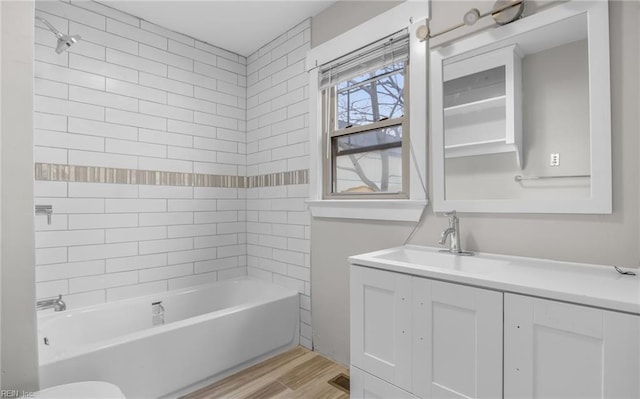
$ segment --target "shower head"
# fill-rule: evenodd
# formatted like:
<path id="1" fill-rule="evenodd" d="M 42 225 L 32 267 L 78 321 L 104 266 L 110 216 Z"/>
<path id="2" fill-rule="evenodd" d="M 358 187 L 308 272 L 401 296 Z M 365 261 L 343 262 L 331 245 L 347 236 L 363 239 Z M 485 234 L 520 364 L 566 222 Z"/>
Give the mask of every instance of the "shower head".
<path id="1" fill-rule="evenodd" d="M 57 45 L 55 51 L 59 54 L 68 49 L 71 45 L 75 43 L 81 39 L 81 35 L 66 35 L 62 34 L 64 35 L 58 37 L 58 40 Z"/>
<path id="2" fill-rule="evenodd" d="M 81 35 L 68 35 L 63 33 L 58 30 L 50 23 L 45 19 L 36 15 L 35 18 L 43 23 L 47 28 L 53 32 L 57 39 L 57 43 L 55 51 L 59 54 L 68 49 L 71 45 L 75 43 L 81 39 Z"/>

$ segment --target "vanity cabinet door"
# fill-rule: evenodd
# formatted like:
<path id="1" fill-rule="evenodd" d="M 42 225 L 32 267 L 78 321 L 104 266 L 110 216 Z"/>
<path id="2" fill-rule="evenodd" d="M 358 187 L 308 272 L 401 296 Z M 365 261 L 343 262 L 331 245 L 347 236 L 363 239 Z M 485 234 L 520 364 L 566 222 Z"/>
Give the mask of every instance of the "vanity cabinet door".
<path id="1" fill-rule="evenodd" d="M 351 331 L 351 364 L 405 390 L 411 390 L 411 276 L 364 267 L 352 266 L 350 275 Z"/>
<path id="2" fill-rule="evenodd" d="M 640 398 L 640 346 L 640 316 L 512 294 L 505 294 L 504 332 L 505 336 L 505 398 Z"/>
<path id="3" fill-rule="evenodd" d="M 413 283 L 413 301 L 415 330 L 413 367 L 414 393 L 423 398 L 502 398 L 502 333 L 503 293 L 495 291 L 419 278 L 414 278 Z"/>

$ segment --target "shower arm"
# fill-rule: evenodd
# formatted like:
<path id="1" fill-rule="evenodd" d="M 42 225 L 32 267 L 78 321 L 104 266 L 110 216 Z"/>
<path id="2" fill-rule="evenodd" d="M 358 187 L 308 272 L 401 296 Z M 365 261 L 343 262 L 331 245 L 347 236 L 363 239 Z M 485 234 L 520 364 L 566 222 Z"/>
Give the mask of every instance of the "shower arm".
<path id="1" fill-rule="evenodd" d="M 36 15 L 35 18 L 40 21 L 45 25 L 46 25 L 49 30 L 53 32 L 58 39 L 62 38 L 64 35 L 63 33 L 58 30 L 50 23 L 45 19 L 41 17 Z"/>

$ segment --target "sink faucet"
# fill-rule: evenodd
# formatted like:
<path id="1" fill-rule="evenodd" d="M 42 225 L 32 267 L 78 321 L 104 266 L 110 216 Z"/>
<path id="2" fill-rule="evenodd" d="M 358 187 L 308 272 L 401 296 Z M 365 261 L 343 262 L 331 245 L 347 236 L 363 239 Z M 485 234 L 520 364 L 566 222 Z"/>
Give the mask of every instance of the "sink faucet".
<path id="1" fill-rule="evenodd" d="M 62 295 L 59 295 L 58 298 L 53 299 L 43 300 L 37 301 L 36 306 L 36 310 L 43 310 L 53 308 L 57 312 L 66 310 L 66 304 L 62 299 Z"/>
<path id="2" fill-rule="evenodd" d="M 471 255 L 474 253 L 462 251 L 460 242 L 460 238 L 459 219 L 456 214 L 456 210 L 452 210 L 454 211 L 444 213 L 444 215 L 449 217 L 449 227 L 442 232 L 440 241 L 439 242 L 440 245 L 445 245 L 448 238 L 450 239 L 450 246 L 448 250 L 441 250 L 441 252 L 448 252 L 453 254 L 464 255 Z"/>

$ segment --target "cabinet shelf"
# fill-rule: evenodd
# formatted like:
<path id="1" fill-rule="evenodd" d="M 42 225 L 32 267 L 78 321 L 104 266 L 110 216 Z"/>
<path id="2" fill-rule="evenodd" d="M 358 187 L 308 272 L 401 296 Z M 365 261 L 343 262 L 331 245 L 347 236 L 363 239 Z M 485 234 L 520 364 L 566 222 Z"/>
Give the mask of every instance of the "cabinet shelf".
<path id="1" fill-rule="evenodd" d="M 497 139 L 495 140 L 489 140 L 473 142 L 469 142 L 462 144 L 455 145 L 445 146 L 446 149 L 451 150 L 463 149 L 465 148 L 484 145 L 490 145 L 504 143 L 504 139 Z"/>
<path id="2" fill-rule="evenodd" d="M 515 144 L 506 142 L 504 139 L 497 139 L 495 140 L 490 140 L 471 142 L 455 145 L 445 146 L 445 158 L 455 158 L 469 156 L 492 154 L 511 152 L 517 152 L 517 148 Z"/>
<path id="3" fill-rule="evenodd" d="M 443 86 L 445 96 L 452 100 L 460 99 L 467 102 L 443 108 L 444 126 L 444 158 L 453 158 L 511 152 L 515 152 L 517 165 L 521 167 L 520 157 L 522 141 L 521 90 L 521 64 L 520 53 L 515 45 L 512 45 L 479 55 L 471 57 L 443 66 Z"/>
<path id="4" fill-rule="evenodd" d="M 494 97 L 457 105 L 444 108 L 445 118 L 453 117 L 466 114 L 483 111 L 492 108 L 504 108 L 506 103 L 506 96 L 504 95 Z"/>

